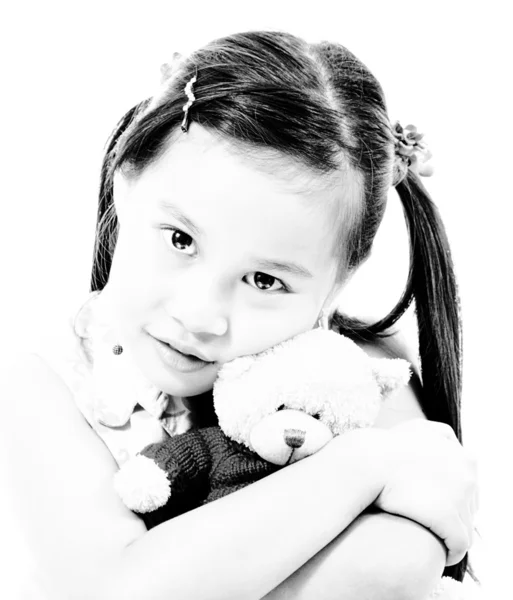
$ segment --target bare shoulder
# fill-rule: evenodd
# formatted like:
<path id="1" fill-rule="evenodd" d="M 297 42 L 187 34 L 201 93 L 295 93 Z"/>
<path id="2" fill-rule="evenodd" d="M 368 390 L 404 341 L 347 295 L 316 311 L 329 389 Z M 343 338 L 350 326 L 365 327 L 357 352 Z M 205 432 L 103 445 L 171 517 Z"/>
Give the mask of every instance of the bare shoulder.
<path id="1" fill-rule="evenodd" d="M 71 391 L 63 380 L 50 366 L 45 359 L 34 353 L 19 354 L 5 367 L 0 379 L 0 405 L 4 418 L 0 420 L 0 425 L 9 439 L 9 432 L 18 432 L 11 434 L 19 436 L 22 430 L 36 434 L 39 440 L 46 431 L 45 440 L 50 443 L 53 435 L 58 436 L 73 428 L 79 435 L 86 432 L 89 427 L 76 406 Z"/>
<path id="2" fill-rule="evenodd" d="M 418 371 L 418 354 L 417 349 L 404 333 L 399 330 L 389 336 L 378 339 L 372 342 L 357 342 L 360 347 L 366 351 L 371 356 L 379 358 L 401 358 L 411 363 L 415 371 Z"/>
<path id="3" fill-rule="evenodd" d="M 376 358 L 401 358 L 408 361 L 411 365 L 412 377 L 409 384 L 390 398 L 386 400 L 381 409 L 374 427 L 388 428 L 407 420 L 417 418 L 425 418 L 419 402 L 421 388 L 417 355 L 417 351 L 400 332 L 373 342 L 358 342 L 359 346 L 369 355 Z"/>
<path id="4" fill-rule="evenodd" d="M 15 355 L 4 367 L 0 376 L 0 405 L 3 417 L 0 421 L 0 426 L 6 433 L 14 431 L 18 425 L 30 429 L 33 423 L 43 417 L 42 425 L 51 423 L 52 412 L 58 407 L 72 406 L 72 400 L 71 393 L 63 381 L 50 367 L 45 360 L 35 353 Z M 21 429 L 19 429 L 17 435 L 21 435 Z"/>
<path id="5" fill-rule="evenodd" d="M 143 523 L 122 505 L 112 488 L 112 477 L 116 469 L 116 464 L 109 451 L 78 410 L 71 392 L 64 382 L 40 356 L 28 354 L 19 357 L 5 369 L 0 378 L 0 403 L 2 414 L 0 421 L 0 447 L 7 458 L 5 478 L 9 492 L 19 513 L 30 548 L 45 573 L 66 585 L 64 573 L 74 581 L 87 581 L 87 573 L 83 570 L 97 564 L 99 568 L 146 531 Z"/>

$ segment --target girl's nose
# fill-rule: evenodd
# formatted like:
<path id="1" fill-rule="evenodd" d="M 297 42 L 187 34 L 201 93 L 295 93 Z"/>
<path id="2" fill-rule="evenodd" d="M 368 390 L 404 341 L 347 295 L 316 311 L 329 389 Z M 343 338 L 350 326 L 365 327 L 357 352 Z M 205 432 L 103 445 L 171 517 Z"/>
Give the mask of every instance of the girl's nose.
<path id="1" fill-rule="evenodd" d="M 224 335 L 228 329 L 228 324 L 227 319 L 223 317 L 219 317 L 211 319 L 206 317 L 206 315 L 201 315 L 198 317 L 195 316 L 191 317 L 174 317 L 180 322 L 184 329 L 191 333 L 198 335 L 201 334 L 209 334 L 219 336 Z"/>
<path id="2" fill-rule="evenodd" d="M 225 335 L 228 329 L 227 303 L 206 290 L 202 291 L 198 290 L 193 294 L 173 294 L 166 307 L 166 312 L 173 318 L 180 323 L 183 329 L 193 334 L 209 334 L 219 336 Z"/>

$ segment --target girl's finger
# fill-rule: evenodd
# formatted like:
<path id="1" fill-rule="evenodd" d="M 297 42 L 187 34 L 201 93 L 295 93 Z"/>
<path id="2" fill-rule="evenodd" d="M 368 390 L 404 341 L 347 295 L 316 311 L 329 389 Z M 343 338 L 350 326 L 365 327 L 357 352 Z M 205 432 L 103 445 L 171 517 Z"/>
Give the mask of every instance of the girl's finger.
<path id="1" fill-rule="evenodd" d="M 458 515 L 458 519 L 453 516 L 448 524 L 447 537 L 443 538 L 448 550 L 448 554 L 446 562 L 446 566 L 451 566 L 460 562 L 464 557 L 471 545 L 471 530 L 466 522 Z"/>
<path id="2" fill-rule="evenodd" d="M 477 487 L 476 490 L 473 496 L 472 501 L 472 509 L 474 517 L 478 512 L 479 510 L 479 490 Z"/>
<path id="3" fill-rule="evenodd" d="M 454 511 L 445 511 L 442 506 L 439 510 L 431 506 L 432 526 L 426 523 L 425 525 L 444 542 L 448 552 L 446 562 L 447 567 L 459 563 L 469 549 L 469 528 L 467 523 L 465 523 L 460 514 Z"/>
<path id="4" fill-rule="evenodd" d="M 474 522 L 472 504 L 471 500 L 464 508 L 461 519 L 467 531 L 468 543 L 467 552 L 473 544 L 474 536 Z"/>

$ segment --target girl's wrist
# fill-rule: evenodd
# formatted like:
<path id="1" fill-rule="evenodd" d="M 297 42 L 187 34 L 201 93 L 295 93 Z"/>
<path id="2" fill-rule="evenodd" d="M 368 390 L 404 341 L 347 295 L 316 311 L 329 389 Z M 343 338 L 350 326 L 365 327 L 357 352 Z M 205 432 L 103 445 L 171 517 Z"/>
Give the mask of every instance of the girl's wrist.
<path id="1" fill-rule="evenodd" d="M 366 428 L 352 430 L 336 437 L 323 449 L 326 454 L 330 454 L 335 462 L 335 469 L 347 460 L 355 468 L 351 471 L 361 484 L 365 483 L 368 490 L 367 497 L 371 499 L 362 510 L 371 504 L 378 498 L 385 486 L 384 451 L 384 436 L 388 433 L 382 429 Z M 346 482 L 341 482 L 344 487 Z"/>

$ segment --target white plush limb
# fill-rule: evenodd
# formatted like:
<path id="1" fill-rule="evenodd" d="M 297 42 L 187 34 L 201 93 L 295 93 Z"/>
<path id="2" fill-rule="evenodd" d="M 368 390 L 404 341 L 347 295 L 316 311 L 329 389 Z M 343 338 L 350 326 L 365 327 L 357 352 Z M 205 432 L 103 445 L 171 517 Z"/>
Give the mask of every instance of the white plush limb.
<path id="1" fill-rule="evenodd" d="M 372 358 L 371 363 L 373 373 L 381 392 L 383 398 L 391 395 L 397 390 L 407 384 L 411 376 L 410 363 L 402 359 L 394 359 Z"/>
<path id="2" fill-rule="evenodd" d="M 124 504 L 133 511 L 140 513 L 150 512 L 166 504 L 171 494 L 171 488 L 166 472 L 162 469 L 151 459 L 141 455 L 137 455 L 123 464 L 114 477 L 114 487 Z"/>

